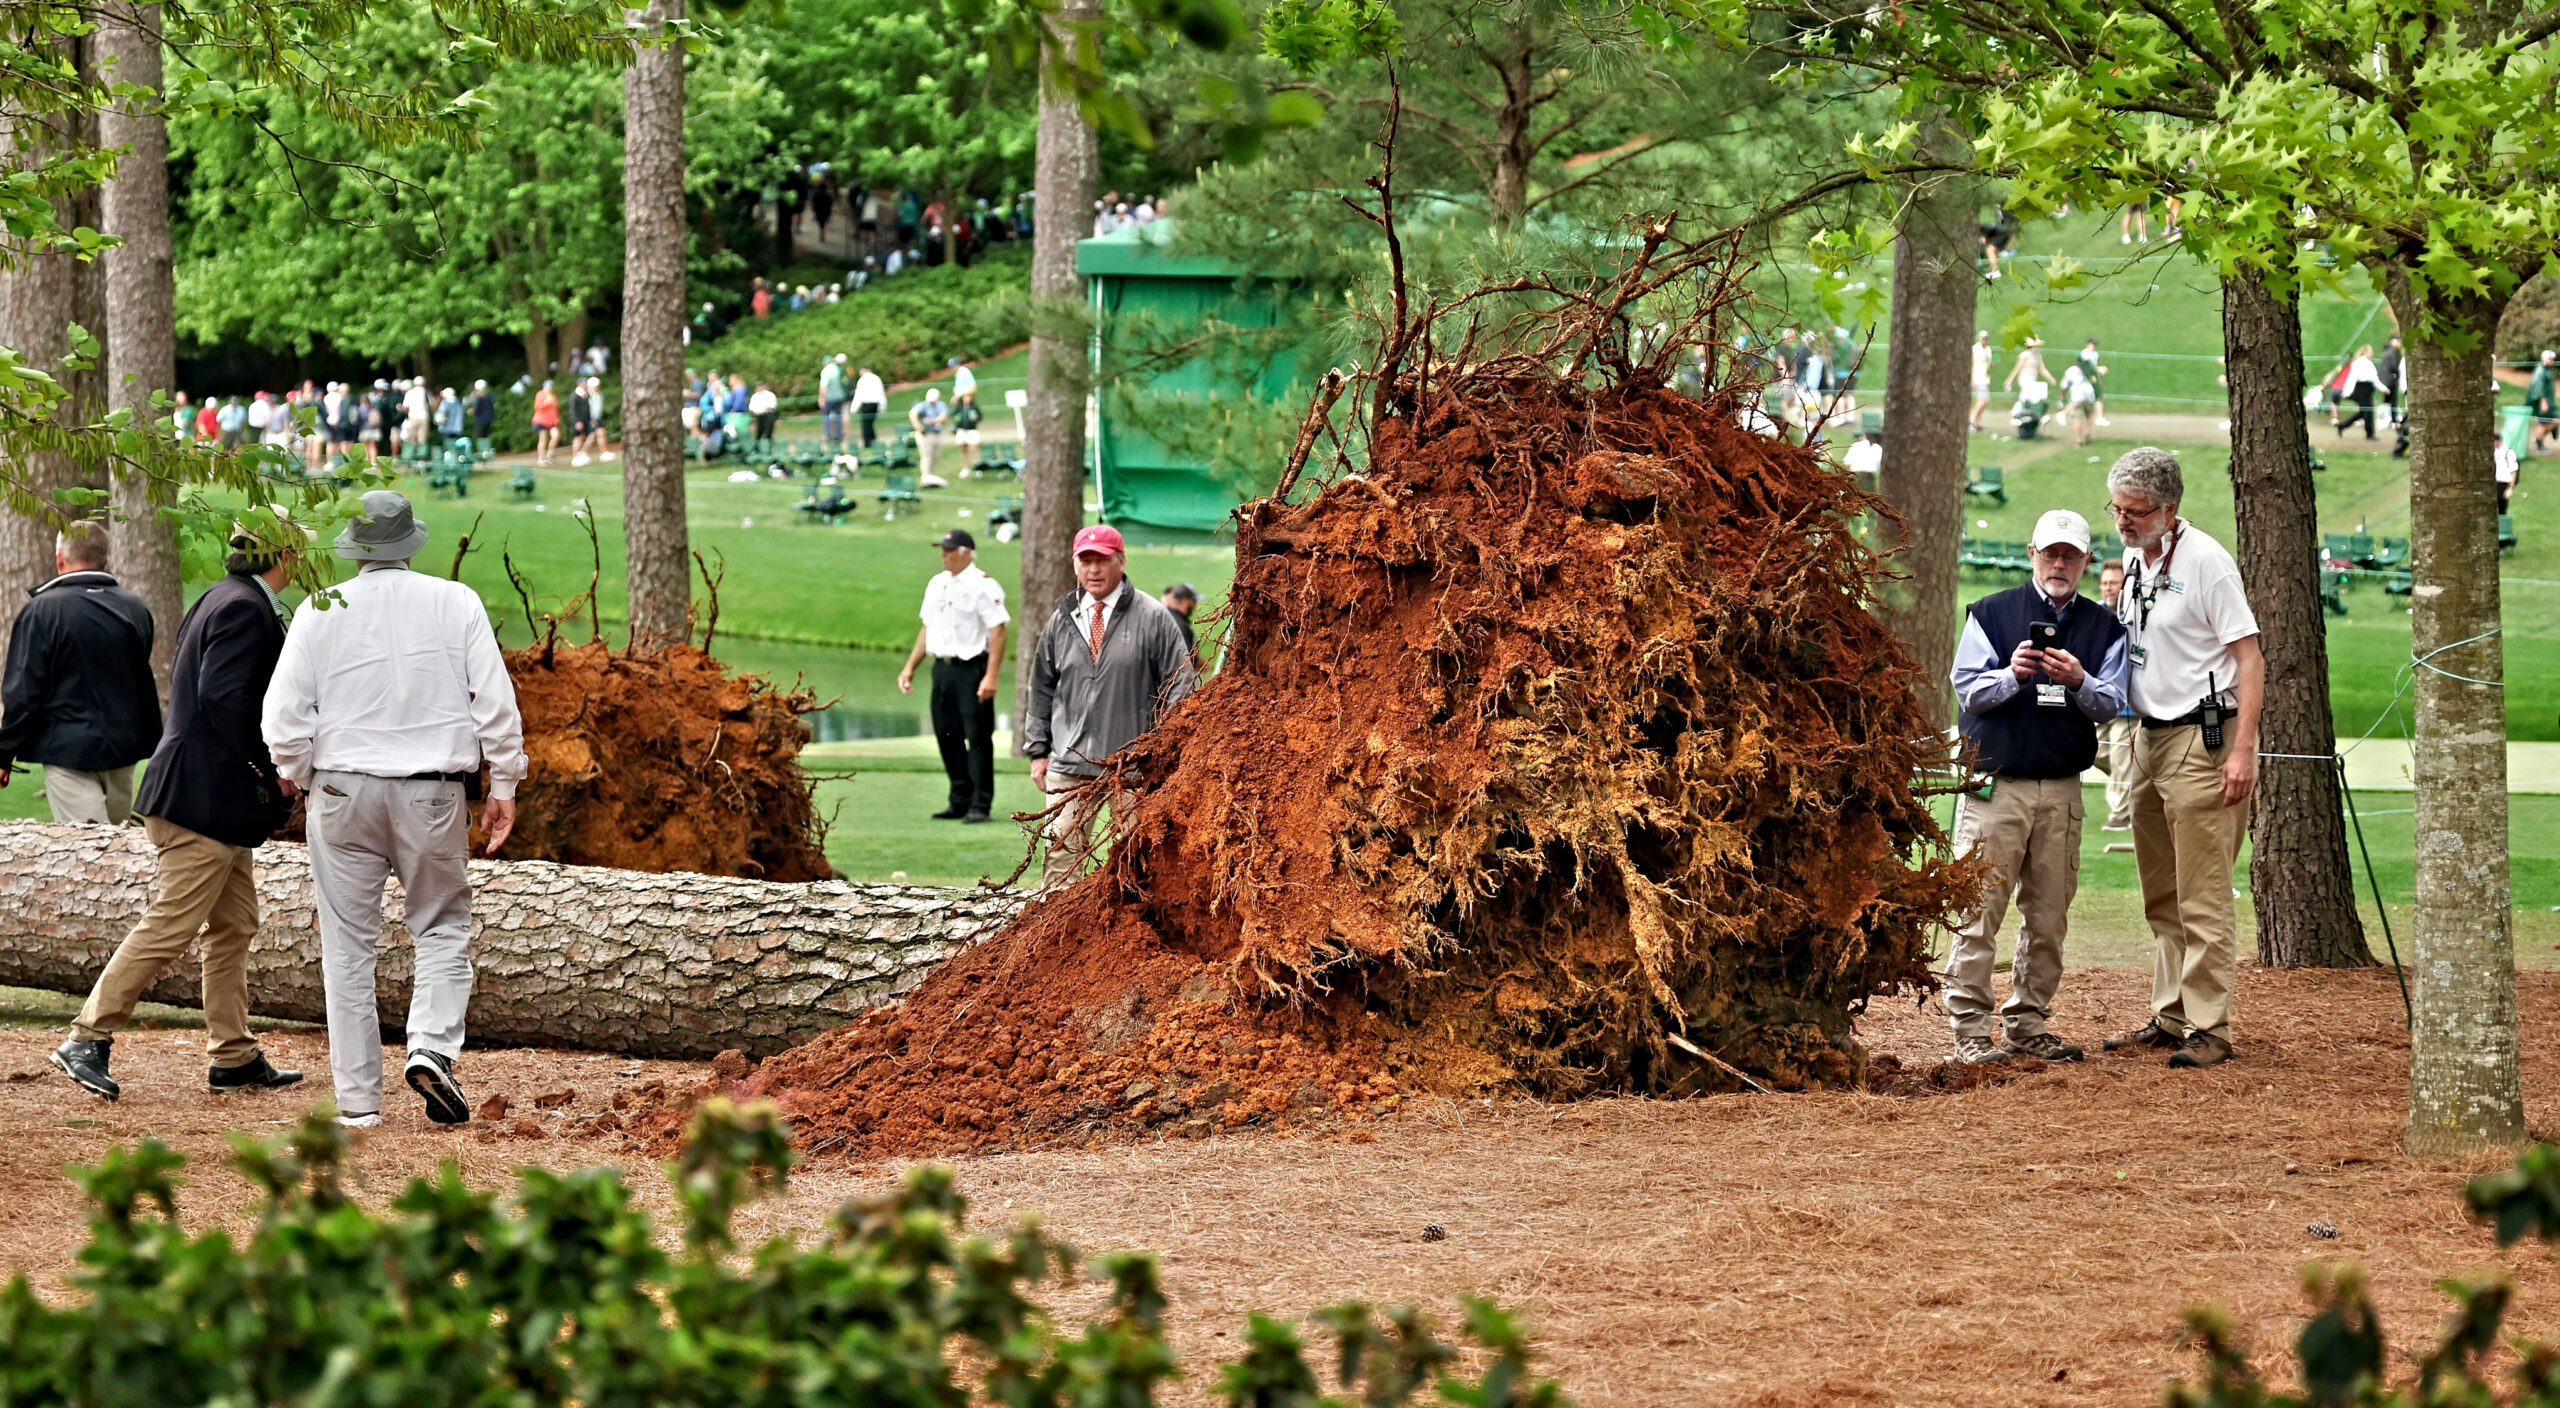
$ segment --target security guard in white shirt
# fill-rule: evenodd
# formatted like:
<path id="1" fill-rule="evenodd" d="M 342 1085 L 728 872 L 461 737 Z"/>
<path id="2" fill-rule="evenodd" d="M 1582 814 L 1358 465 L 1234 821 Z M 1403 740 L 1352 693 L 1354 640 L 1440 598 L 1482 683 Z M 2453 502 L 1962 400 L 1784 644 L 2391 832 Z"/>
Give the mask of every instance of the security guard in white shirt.
<path id="1" fill-rule="evenodd" d="M 333 544 L 337 556 L 363 564 L 356 577 L 299 606 L 265 697 L 260 728 L 278 772 L 308 796 L 309 857 L 317 898 L 332 1065 L 341 1123 L 363 1128 L 381 1122 L 382 1016 L 376 1003 L 376 958 L 387 878 L 399 876 L 415 951 L 404 1076 L 437 1124 L 467 1123 L 472 1111 L 454 1074 L 475 974 L 468 950 L 472 895 L 466 872 L 470 819 L 466 800 L 484 762 L 489 769 L 488 852 L 496 855 L 515 823 L 515 790 L 528 771 L 515 693 L 485 609 L 474 591 L 408 568 L 429 535 L 401 494 L 383 489 L 364 494 L 365 515 L 349 524 Z"/>
<path id="2" fill-rule="evenodd" d="M 994 797 L 994 705 L 1009 620 L 1001 584 L 974 565 L 974 537 L 956 528 L 937 541 L 945 568 L 928 583 L 920 614 L 923 624 L 897 683 L 902 693 L 912 693 L 914 672 L 928 653 L 935 658 L 929 702 L 935 733 L 950 786 L 948 806 L 930 817 L 979 825 L 990 821 Z"/>

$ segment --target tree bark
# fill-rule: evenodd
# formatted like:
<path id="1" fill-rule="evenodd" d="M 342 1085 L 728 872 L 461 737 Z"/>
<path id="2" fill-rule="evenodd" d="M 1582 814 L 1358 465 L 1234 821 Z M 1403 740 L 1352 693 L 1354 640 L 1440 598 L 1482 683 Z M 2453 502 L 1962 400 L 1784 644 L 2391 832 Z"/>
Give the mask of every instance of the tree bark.
<path id="1" fill-rule="evenodd" d="M 803 885 L 474 858 L 472 1043 L 562 1046 L 657 1058 L 704 1058 L 735 1047 L 760 1056 L 803 1042 L 911 990 L 940 962 L 1010 922 L 1024 897 L 985 890 L 820 882 Z M 0 983 L 85 995 L 148 901 L 156 856 L 140 830 L 16 823 L 0 825 Z M 247 965 L 253 1010 L 260 1015 L 313 1022 L 325 1021 L 313 893 L 305 847 L 272 842 L 257 852 L 261 923 Z M 413 951 L 395 890 L 386 902 L 377 1005 L 385 1029 L 397 1032 L 405 1021 Z M 200 1004 L 200 971 L 192 959 L 167 971 L 144 997 L 191 1008 Z"/>
<path id="2" fill-rule="evenodd" d="M 549 377 L 552 354 L 552 329 L 547 319 L 539 310 L 527 307 L 528 326 L 521 335 L 532 385 L 536 386 Z"/>
<path id="3" fill-rule="evenodd" d="M 2302 362 L 2298 303 L 2269 289 L 2253 270 L 2222 281 L 2237 555 L 2265 657 L 2265 691 L 2259 738 L 2262 761 L 2253 798 L 2251 883 L 2261 963 L 2276 967 L 2361 967 L 2375 964 L 2357 913 L 2337 772 L 2328 760 L 2336 746 L 2320 589 L 2318 529 L 2308 434 L 2301 408 Z"/>
<path id="4" fill-rule="evenodd" d="M 2491 373 L 2493 336 L 2502 302 L 2480 299 L 2431 310 L 2416 307 L 2404 281 L 2386 274 L 2386 286 L 2407 337 L 2411 402 L 2410 487 L 2413 636 L 2415 721 L 2413 745 L 2415 861 L 2410 1113 L 2406 1141 L 2412 1153 L 2440 1157 L 2520 1144 L 2527 1138 L 2519 1073 L 2510 879 L 2500 589 L 2493 459 L 2496 420 Z M 2474 350 L 2455 353 L 2427 332 L 2430 310 L 2447 337 L 2471 332 Z"/>
<path id="5" fill-rule="evenodd" d="M 1897 224 L 1880 490 L 1904 522 L 1884 528 L 1904 578 L 1887 597 L 1886 621 L 1922 668 L 1917 685 L 1932 719 L 1948 725 L 1953 718 L 1950 676 L 1955 645 L 1959 561 L 1968 442 L 1971 346 L 1976 332 L 1978 279 L 1973 263 L 1978 241 L 1973 181 L 1951 177 L 1911 188 Z M 1940 117 L 1925 126 L 1921 139 L 1930 149 L 1962 151 L 1963 138 Z"/>
<path id="6" fill-rule="evenodd" d="M 622 358 L 622 419 L 629 630 L 634 646 L 687 639 L 690 580 L 681 416 L 686 246 L 684 195 L 684 67 L 680 46 L 643 48 L 626 77 L 626 255 Z M 683 15 L 683 0 L 650 0 L 644 25 L 651 38 Z"/>
<path id="7" fill-rule="evenodd" d="M 12 241 L 17 270 L 0 275 L 0 343 L 14 350 L 25 364 L 69 381 L 59 363 L 70 350 L 68 328 L 75 316 L 78 295 L 76 261 L 67 255 L 31 252 Z M 29 516 L 0 506 L 0 657 L 4 657 L 10 630 L 31 589 L 54 576 L 58 517 L 50 513 Z M 53 451 L 29 454 L 14 464 L 0 463 L 0 474 L 42 501 L 75 483 L 69 458 Z M 29 168 L 76 139 L 68 120 L 57 114 L 51 118 L 25 117 L 1 134 Z M 55 201 L 55 219 L 67 231 L 79 222 L 69 201 Z M 58 418 L 68 425 L 77 397 L 68 399 Z"/>
<path id="8" fill-rule="evenodd" d="M 1024 736 L 1020 721 L 1029 710 L 1029 684 L 1042 628 L 1054 606 L 1074 590 L 1073 539 L 1082 524 L 1087 395 L 1091 373 L 1083 283 L 1075 268 L 1077 240 L 1087 231 L 1100 173 L 1096 135 L 1071 93 L 1060 91 L 1044 72 L 1041 83 L 1035 149 L 1035 221 L 1031 283 L 1033 320 L 1024 426 L 1021 610 L 1016 632 L 1015 739 Z M 1058 12 L 1062 27 L 1099 16 L 1097 0 L 1068 0 Z"/>
<path id="9" fill-rule="evenodd" d="M 568 370 L 582 358 L 589 329 L 589 315 L 582 307 L 559 326 L 557 332 L 560 349 L 557 362 L 565 377 L 569 375 Z"/>
<path id="10" fill-rule="evenodd" d="M 1542 75 L 1534 70 L 1535 36 L 1526 26 L 1514 26 L 1507 31 L 1508 51 L 1493 62 L 1503 95 L 1494 109 L 1494 137 L 1490 154 L 1489 213 L 1497 229 L 1514 230 L 1526 216 L 1528 171 L 1532 151 L 1531 126 L 1537 100 L 1535 88 Z"/>
<path id="11" fill-rule="evenodd" d="M 109 408 L 130 410 L 134 423 L 156 434 L 166 417 L 151 406 L 152 395 L 174 390 L 174 266 L 167 173 L 168 130 L 155 98 L 112 107 L 101 114 L 101 143 L 110 148 L 129 148 L 102 194 L 103 231 L 124 242 L 104 255 L 107 395 Z M 174 503 L 174 483 L 125 472 L 113 484 L 112 564 L 121 583 L 145 600 L 156 626 L 151 662 L 164 704 L 169 693 L 171 663 L 185 603 L 180 558 L 174 525 L 161 511 Z M 163 81 L 159 4 L 122 0 L 110 6 L 98 36 L 101 54 L 113 61 L 113 78 L 158 93 Z"/>

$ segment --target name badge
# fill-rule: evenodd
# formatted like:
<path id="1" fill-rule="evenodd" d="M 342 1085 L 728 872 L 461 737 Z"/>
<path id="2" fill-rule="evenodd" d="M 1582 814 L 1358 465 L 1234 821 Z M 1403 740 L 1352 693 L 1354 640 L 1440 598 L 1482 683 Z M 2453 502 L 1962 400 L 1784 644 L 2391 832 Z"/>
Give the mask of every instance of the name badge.
<path id="1" fill-rule="evenodd" d="M 2139 669 L 2147 665 L 2148 648 L 2144 645 L 2128 643 L 2128 659 L 2131 667 Z"/>
<path id="2" fill-rule="evenodd" d="M 2037 703 L 2038 707 L 2067 707 L 2067 693 L 2064 687 L 2054 683 L 2041 683 L 2036 686 Z"/>

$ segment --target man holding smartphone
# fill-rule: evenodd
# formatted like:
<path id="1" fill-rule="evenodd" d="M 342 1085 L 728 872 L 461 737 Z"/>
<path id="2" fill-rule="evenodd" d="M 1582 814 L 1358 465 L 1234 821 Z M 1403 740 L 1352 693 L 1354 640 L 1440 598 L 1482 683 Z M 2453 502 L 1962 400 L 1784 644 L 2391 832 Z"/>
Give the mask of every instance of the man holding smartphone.
<path id="1" fill-rule="evenodd" d="M 2049 1061 L 2077 1061 L 2084 1054 L 2046 1029 L 2062 969 L 2069 908 L 2076 891 L 2084 810 L 2080 778 L 2096 759 L 2100 727 L 2124 706 L 2126 630 L 2112 615 L 2078 594 L 2090 557 L 2090 528 L 2078 513 L 2056 509 L 2040 517 L 2032 538 L 2032 582 L 1989 595 L 1970 606 L 1951 675 L 1977 783 L 1958 800 L 1954 842 L 1957 853 L 1977 856 L 1988 868 L 1981 903 L 1955 933 L 1944 974 L 1944 999 L 1953 1025 L 1956 1060 L 1971 1064 L 2022 1056 Z M 2001 1039 L 1996 1045 L 1991 980 L 1995 943 L 2013 891 L 2021 914 L 2009 999 L 1996 1010 Z"/>

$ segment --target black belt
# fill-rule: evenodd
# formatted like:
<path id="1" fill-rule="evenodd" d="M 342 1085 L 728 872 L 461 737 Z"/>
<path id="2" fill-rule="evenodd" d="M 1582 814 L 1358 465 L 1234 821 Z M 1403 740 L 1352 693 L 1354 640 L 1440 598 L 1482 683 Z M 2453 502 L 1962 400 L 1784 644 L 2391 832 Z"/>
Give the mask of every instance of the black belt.
<path id="1" fill-rule="evenodd" d="M 2152 730 L 2192 726 L 2200 726 L 2203 722 L 2203 712 L 2200 708 L 2177 718 L 2162 720 L 2144 716 L 2140 717 L 2140 725 L 2143 729 Z"/>
<path id="2" fill-rule="evenodd" d="M 410 774 L 405 780 L 426 780 L 463 785 L 468 800 L 479 800 L 480 794 L 479 773 L 477 769 L 466 772 L 441 772 L 429 771 Z"/>
<path id="3" fill-rule="evenodd" d="M 982 650 L 978 654 L 968 657 L 957 657 L 933 656 L 937 663 L 946 663 L 967 664 L 981 662 L 986 659 L 986 652 Z"/>

